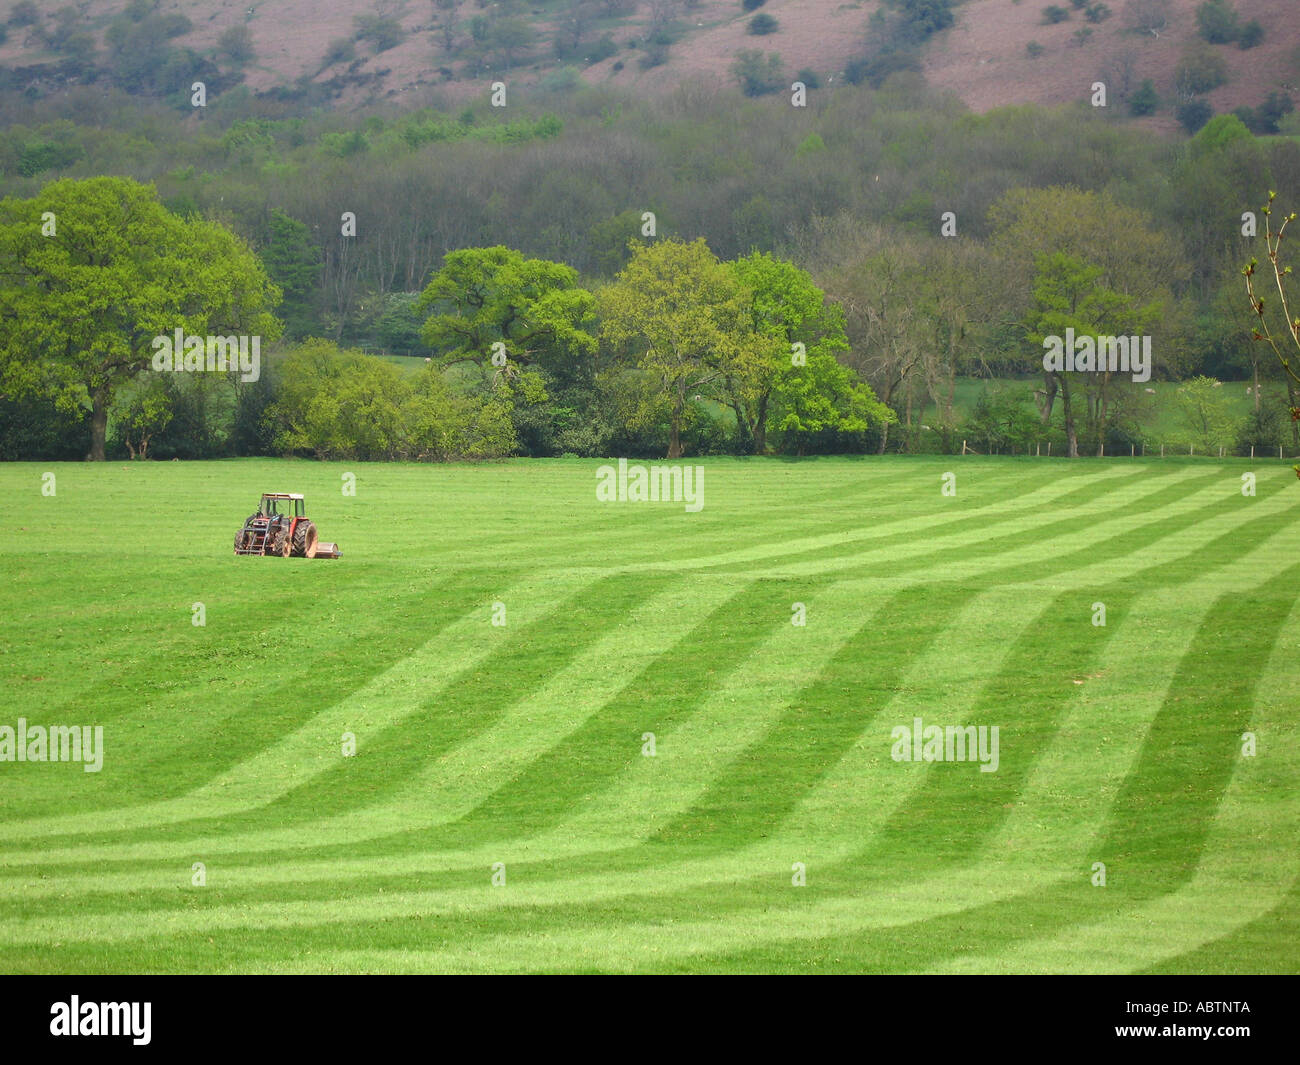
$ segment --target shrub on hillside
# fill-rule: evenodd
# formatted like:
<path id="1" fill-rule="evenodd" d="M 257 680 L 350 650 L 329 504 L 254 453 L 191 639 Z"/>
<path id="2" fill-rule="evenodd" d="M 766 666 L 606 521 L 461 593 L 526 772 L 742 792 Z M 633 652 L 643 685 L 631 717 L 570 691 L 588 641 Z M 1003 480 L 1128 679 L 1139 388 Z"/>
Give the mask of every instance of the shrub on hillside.
<path id="1" fill-rule="evenodd" d="M 1239 49 L 1246 50 L 1252 48 L 1262 43 L 1265 33 L 1263 25 L 1257 20 L 1252 20 L 1242 25 L 1237 40 Z"/>
<path id="2" fill-rule="evenodd" d="M 1057 24 L 1065 21 L 1070 18 L 1070 10 L 1060 5 L 1050 5 L 1042 9 L 1042 20 L 1043 24 L 1048 25 Z"/>
<path id="3" fill-rule="evenodd" d="M 765 13 L 761 13 L 752 17 L 747 26 L 747 33 L 751 35 L 769 35 L 779 30 L 779 22 L 773 17 Z"/>
<path id="4" fill-rule="evenodd" d="M 1185 130 L 1190 134 L 1198 132 L 1214 115 L 1213 109 L 1209 103 L 1201 99 L 1193 99 L 1182 104 L 1177 108 L 1175 113 L 1176 117 Z"/>
<path id="5" fill-rule="evenodd" d="M 1145 79 L 1129 101 L 1130 114 L 1136 117 L 1148 116 L 1156 112 L 1159 104 L 1159 99 L 1151 79 Z"/>
<path id="6" fill-rule="evenodd" d="M 398 19 L 371 14 L 354 16 L 354 38 L 359 41 L 370 41 L 377 52 L 382 52 L 398 46 L 405 40 L 406 32 Z"/>
<path id="7" fill-rule="evenodd" d="M 1179 95 L 1184 98 L 1207 93 L 1224 84 L 1228 79 L 1226 62 L 1217 52 L 1202 45 L 1187 50 L 1175 66 L 1175 86 Z"/>
<path id="8" fill-rule="evenodd" d="M 1207 0 L 1196 9 L 1196 20 L 1199 33 L 1203 39 L 1212 44 L 1226 44 L 1237 40 L 1240 31 L 1238 14 L 1227 0 Z"/>
<path id="9" fill-rule="evenodd" d="M 731 68 L 732 75 L 739 85 L 744 95 L 754 97 L 776 92 L 783 88 L 783 62 L 780 56 L 774 53 L 766 55 L 758 50 L 746 50 L 739 53 Z"/>

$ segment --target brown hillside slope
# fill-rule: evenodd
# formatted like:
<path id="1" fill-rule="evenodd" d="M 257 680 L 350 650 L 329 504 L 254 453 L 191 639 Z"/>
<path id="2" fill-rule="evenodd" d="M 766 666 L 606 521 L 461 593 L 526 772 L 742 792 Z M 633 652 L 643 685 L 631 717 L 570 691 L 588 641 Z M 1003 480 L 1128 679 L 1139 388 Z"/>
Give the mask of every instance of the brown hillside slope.
<path id="1" fill-rule="evenodd" d="M 1088 98 L 1093 81 L 1106 80 L 1115 94 L 1126 75 L 1135 86 L 1149 76 L 1163 98 L 1173 96 L 1173 66 L 1195 34 L 1194 12 L 1200 0 L 1171 0 L 1171 25 L 1157 37 L 1124 30 L 1126 0 L 1107 0 L 1113 16 L 1093 26 L 1076 10 L 1067 23 L 1043 25 L 1043 0 L 966 0 L 957 7 L 957 24 L 931 41 L 923 68 L 932 85 L 952 91 L 977 111 L 1018 103 L 1058 104 Z M 385 99 L 422 101 L 431 87 L 456 100 L 484 93 L 492 77 L 469 77 L 463 63 L 449 59 L 439 40 L 431 0 L 161 0 L 159 11 L 186 14 L 195 28 L 175 42 L 212 55 L 220 32 L 237 23 L 249 26 L 257 55 L 246 71 L 246 84 L 255 91 L 290 84 L 303 75 L 322 81 L 348 72 L 346 63 L 322 71 L 322 58 L 331 40 L 353 36 L 353 16 L 380 11 L 398 17 L 409 36 L 400 46 L 376 55 L 368 44 L 358 46 L 357 74 L 378 76 L 371 85 L 346 89 L 337 100 L 341 107 L 357 107 Z M 596 24 L 591 39 L 607 31 L 621 47 L 617 55 L 580 70 L 583 79 L 592 84 L 610 83 L 634 92 L 663 93 L 687 79 L 703 76 L 725 82 L 737 52 L 754 48 L 781 55 L 788 75 L 807 67 L 832 86 L 841 80 L 845 64 L 861 47 L 876 0 L 768 0 L 762 10 L 779 20 L 780 32 L 766 36 L 749 36 L 739 0 L 676 0 L 675 13 L 685 31 L 663 65 L 646 70 L 638 61 L 645 53 L 625 45 L 646 35 L 653 7 L 673 0 L 639 0 L 634 14 Z M 1265 44 L 1245 52 L 1232 45 L 1217 47 L 1228 66 L 1231 81 L 1208 97 L 1218 112 L 1260 103 L 1268 93 L 1300 82 L 1293 54 L 1300 42 L 1297 0 L 1234 0 L 1243 21 L 1257 18 L 1269 31 Z M 517 62 L 507 79 L 526 85 L 558 69 L 552 48 L 557 8 L 549 5 L 522 12 L 538 31 L 537 44 Z M 13 30 L 0 52 L 0 64 L 27 65 L 54 59 L 27 31 Z M 109 18 L 124 8 L 126 0 L 80 0 L 84 28 L 101 37 Z M 485 10 L 465 0 L 460 37 L 468 37 L 468 19 Z M 1173 122 L 1168 107 L 1151 123 L 1165 127 Z M 1037 42 L 1044 50 L 1037 59 L 1026 55 L 1027 44 Z M 63 4 L 47 0 L 40 5 L 48 13 Z M 1084 42 L 1075 37 L 1085 27 L 1093 31 Z M 452 80 L 438 70 L 451 68 Z"/>

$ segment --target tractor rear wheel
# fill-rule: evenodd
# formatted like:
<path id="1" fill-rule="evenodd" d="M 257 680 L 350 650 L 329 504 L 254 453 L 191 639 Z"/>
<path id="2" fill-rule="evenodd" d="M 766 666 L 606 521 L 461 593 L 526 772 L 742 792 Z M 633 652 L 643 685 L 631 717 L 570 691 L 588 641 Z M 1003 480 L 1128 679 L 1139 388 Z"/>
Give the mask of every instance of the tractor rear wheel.
<path id="1" fill-rule="evenodd" d="M 298 523 L 294 530 L 292 541 L 292 553 L 294 557 L 313 558 L 315 554 L 318 537 L 316 528 L 310 520 L 303 520 Z"/>

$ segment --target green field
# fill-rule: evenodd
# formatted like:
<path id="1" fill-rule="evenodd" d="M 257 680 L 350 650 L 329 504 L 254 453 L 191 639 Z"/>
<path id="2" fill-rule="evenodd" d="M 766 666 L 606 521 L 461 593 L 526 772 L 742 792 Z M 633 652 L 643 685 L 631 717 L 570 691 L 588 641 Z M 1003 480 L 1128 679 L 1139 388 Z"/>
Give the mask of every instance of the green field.
<path id="1" fill-rule="evenodd" d="M 0 762 L 0 972 L 481 971 L 1295 972 L 1300 969 L 1300 484 L 1279 462 L 884 458 L 793 461 L 705 460 L 704 509 L 688 514 L 680 503 L 598 503 L 594 460 L 523 460 L 483 467 L 266 461 L 0 466 L 0 681 L 6 694 L 0 725 L 102 725 L 103 770 L 62 762 Z M 262 490 L 303 491 L 323 538 L 341 543 L 341 561 L 233 558 L 230 541 Z M 967 761 L 895 762 L 890 731 L 914 720 L 1000 728 L 998 771 Z M 1257 496 L 1243 496 L 1241 474 L 1258 474 Z M 944 472 L 956 472 L 956 497 L 940 494 Z M 356 473 L 355 497 L 340 492 L 343 473 Z M 57 475 L 55 496 L 40 492 L 46 470 Z"/>

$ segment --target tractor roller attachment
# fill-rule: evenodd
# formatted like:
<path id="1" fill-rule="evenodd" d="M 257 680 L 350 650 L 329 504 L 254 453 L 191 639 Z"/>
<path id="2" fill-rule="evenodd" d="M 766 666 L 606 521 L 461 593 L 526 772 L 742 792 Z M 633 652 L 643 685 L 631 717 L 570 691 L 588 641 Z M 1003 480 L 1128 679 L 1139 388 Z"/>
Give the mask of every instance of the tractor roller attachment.
<path id="1" fill-rule="evenodd" d="M 341 554 L 337 544 L 319 541 L 315 523 L 306 517 L 303 495 L 294 493 L 264 493 L 257 512 L 247 518 L 234 540 L 235 555 L 313 558 L 338 558 Z"/>

